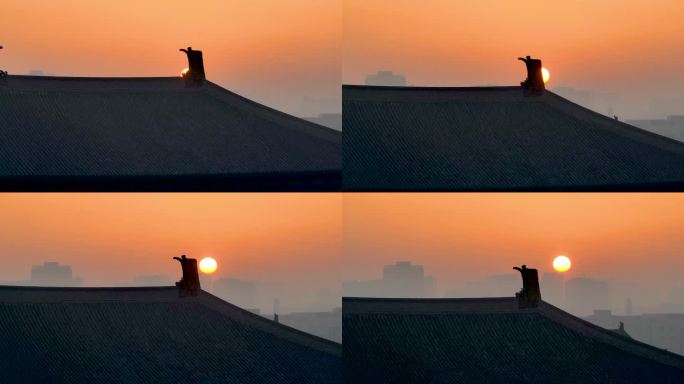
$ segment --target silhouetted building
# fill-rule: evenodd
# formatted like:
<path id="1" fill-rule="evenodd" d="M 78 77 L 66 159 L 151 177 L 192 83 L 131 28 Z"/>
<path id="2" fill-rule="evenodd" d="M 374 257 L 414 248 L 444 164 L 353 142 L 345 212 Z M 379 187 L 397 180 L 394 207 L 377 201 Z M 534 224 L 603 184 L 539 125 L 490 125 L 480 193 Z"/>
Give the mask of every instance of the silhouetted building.
<path id="1" fill-rule="evenodd" d="M 535 97 L 525 97 L 522 87 L 385 87 L 344 85 L 343 90 L 344 191 L 494 191 L 659 190 L 681 190 L 684 186 L 684 144 L 632 126 L 581 107 L 549 91 Z"/>
<path id="2" fill-rule="evenodd" d="M 537 307 L 521 309 L 515 297 L 473 299 L 344 298 L 343 302 L 344 362 L 344 381 L 357 384 L 396 383 L 657 383 L 676 383 L 684 377 L 684 359 L 680 356 L 634 340 L 587 322 L 542 301 Z"/>
<path id="3" fill-rule="evenodd" d="M 429 276 L 425 276 L 423 266 L 413 264 L 409 261 L 399 261 L 392 265 L 385 266 L 383 270 L 383 276 L 381 280 L 352 281 L 343 282 L 343 293 L 345 296 L 368 297 L 424 297 L 427 295 L 434 295 L 435 287 L 435 282 L 433 277 Z"/>
<path id="4" fill-rule="evenodd" d="M 400 261 L 392 265 L 385 266 L 383 270 L 383 281 L 389 297 L 423 297 L 424 293 L 424 270 L 422 265 L 412 265 L 410 261 Z"/>
<path id="5" fill-rule="evenodd" d="M 193 296 L 197 296 L 201 290 L 201 282 L 199 277 L 198 264 L 197 259 L 193 258 L 187 258 L 185 254 L 179 257 L 172 257 L 180 263 L 182 270 L 182 276 L 180 280 L 175 283 L 178 290 L 179 297 Z"/>
<path id="6" fill-rule="evenodd" d="M 133 78 L 101 78 L 22 76 L 10 75 L 0 91 L 0 152 L 4 154 L 0 167 L 0 190 L 69 190 L 162 191 L 173 190 L 284 191 L 337 190 L 341 189 L 341 132 L 294 117 L 248 100 L 209 81 L 204 81 L 202 86 L 187 87 L 181 77 Z"/>
<path id="7" fill-rule="evenodd" d="M 524 58 L 521 57 L 517 58 L 525 63 L 527 71 L 527 77 L 524 81 L 520 83 L 525 92 L 524 93 L 525 96 L 539 96 L 543 94 L 545 90 L 545 85 L 543 79 L 542 60 L 535 58 L 531 58 L 529 55 Z"/>
<path id="8" fill-rule="evenodd" d="M 515 294 L 520 309 L 531 308 L 537 307 L 541 301 L 541 293 L 538 276 L 538 270 L 533 268 L 527 268 L 524 264 L 520 267 L 512 268 L 520 272 L 522 280 L 522 289 Z"/>
<path id="9" fill-rule="evenodd" d="M 582 277 L 570 279 L 565 283 L 565 308 L 570 312 L 578 316 L 585 316 L 591 314 L 594 310 L 610 308 L 610 296 L 607 282 Z"/>
<path id="10" fill-rule="evenodd" d="M 377 74 L 367 75 L 365 82 L 366 85 L 381 86 L 406 86 L 406 79 L 404 75 L 396 74 L 389 70 L 383 70 L 376 73 Z"/>
<path id="11" fill-rule="evenodd" d="M 57 286 L 64 287 L 81 286 L 81 279 L 72 277 L 72 271 L 71 266 L 61 265 L 57 262 L 44 262 L 44 265 L 32 266 L 31 273 L 30 285 L 39 286 Z"/>
<path id="12" fill-rule="evenodd" d="M 202 86 L 206 78 L 203 61 L 203 53 L 199 50 L 193 50 L 191 46 L 185 49 L 183 48 L 179 49 L 186 54 L 188 59 L 188 68 L 187 72 L 184 72 L 181 77 L 183 77 L 187 86 Z"/>
<path id="13" fill-rule="evenodd" d="M 342 342 L 342 317 L 341 308 L 337 308 L 332 311 L 320 312 L 295 312 L 279 315 L 280 322 L 308 333 L 340 343 Z"/>
<path id="14" fill-rule="evenodd" d="M 634 126 L 657 133 L 658 134 L 680 141 L 684 141 L 684 115 L 671 115 L 664 119 L 638 120 L 626 120 L 625 122 Z"/>
<path id="15" fill-rule="evenodd" d="M 3 383 L 242 383 L 342 383 L 341 345 L 294 329 L 241 309 L 203 291 L 194 296 L 179 297 L 177 287 L 101 288 L 48 288 L 0 286 L 0 352 Z"/>
<path id="16" fill-rule="evenodd" d="M 608 329 L 619 328 L 622 323 L 624 326 L 624 331 L 631 337 L 639 341 L 682 355 L 684 355 L 684 313 L 674 314 L 675 313 L 666 314 L 645 314 L 633 316 L 628 315 L 624 316 L 615 315 L 609 310 L 596 310 L 592 315 L 584 318 L 592 323 Z"/>

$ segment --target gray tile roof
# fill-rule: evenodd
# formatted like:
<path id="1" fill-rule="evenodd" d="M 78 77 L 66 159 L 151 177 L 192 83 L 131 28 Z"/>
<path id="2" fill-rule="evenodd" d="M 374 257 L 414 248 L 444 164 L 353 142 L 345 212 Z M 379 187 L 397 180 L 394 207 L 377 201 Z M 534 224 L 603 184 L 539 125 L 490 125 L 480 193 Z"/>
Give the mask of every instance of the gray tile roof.
<path id="1" fill-rule="evenodd" d="M 343 86 L 344 164 L 343 189 L 351 191 L 440 190 L 467 191 L 558 190 L 684 190 L 684 143 L 651 133 L 593 112 L 548 91 L 540 97 L 524 97 L 521 87 L 432 88 L 416 87 Z"/>
<path id="2" fill-rule="evenodd" d="M 147 179 L 224 181 L 228 189 L 231 181 L 257 178 L 278 180 L 278 176 L 288 175 L 324 178 L 341 175 L 341 133 L 260 105 L 209 82 L 203 86 L 187 88 L 181 78 L 82 78 L 27 76 L 9 76 L 7 84 L 0 84 L 0 181 L 29 180 L 110 180 L 128 182 Z"/>
<path id="3" fill-rule="evenodd" d="M 341 346 L 337 344 L 274 322 L 236 307 L 204 292 L 196 297 L 178 298 L 176 287 L 138 288 L 49 288 L 0 286 L 0 382 L 7 383 L 301 383 L 341 383 Z"/>
<path id="4" fill-rule="evenodd" d="M 344 376 L 348 383 L 402 383 L 406 382 L 437 383 L 684 383 L 684 357 L 639 342 L 586 322 L 544 302 L 534 309 L 518 309 L 516 298 L 450 299 L 399 299 L 343 298 Z"/>

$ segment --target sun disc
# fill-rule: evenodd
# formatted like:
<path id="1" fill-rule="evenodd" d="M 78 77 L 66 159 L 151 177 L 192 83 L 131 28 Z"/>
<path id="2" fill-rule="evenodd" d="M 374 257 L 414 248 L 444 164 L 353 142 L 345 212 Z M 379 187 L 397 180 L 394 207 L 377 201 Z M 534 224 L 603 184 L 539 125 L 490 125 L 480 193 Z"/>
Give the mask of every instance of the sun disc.
<path id="1" fill-rule="evenodd" d="M 200 261 L 199 265 L 200 271 L 206 274 L 210 274 L 216 271 L 217 267 L 217 263 L 216 260 L 210 257 L 205 257 Z"/>
<path id="2" fill-rule="evenodd" d="M 566 256 L 557 256 L 553 261 L 553 267 L 556 271 L 560 272 L 564 272 L 568 271 L 571 267 L 571 263 L 570 259 Z"/>
<path id="3" fill-rule="evenodd" d="M 547 68 L 542 68 L 542 74 L 543 82 L 546 83 L 549 81 L 550 77 L 550 73 Z"/>
<path id="4" fill-rule="evenodd" d="M 189 68 L 184 68 L 186 69 L 182 70 L 181 75 L 181 77 L 185 77 L 189 71 Z"/>

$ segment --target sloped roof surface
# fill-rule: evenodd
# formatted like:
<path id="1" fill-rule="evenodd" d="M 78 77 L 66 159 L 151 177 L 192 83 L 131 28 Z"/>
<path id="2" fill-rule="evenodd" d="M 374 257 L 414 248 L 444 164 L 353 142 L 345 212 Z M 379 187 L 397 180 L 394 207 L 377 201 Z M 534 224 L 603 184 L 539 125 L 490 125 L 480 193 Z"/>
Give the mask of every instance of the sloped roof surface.
<path id="1" fill-rule="evenodd" d="M 454 299 L 387 299 L 343 298 L 343 312 L 344 376 L 348 383 L 392 383 L 409 382 L 432 383 L 681 383 L 684 378 L 684 358 L 680 356 L 647 345 L 596 326 L 543 302 L 535 309 L 518 310 L 516 298 Z"/>
<path id="2" fill-rule="evenodd" d="M 150 383 L 341 383 L 341 345 L 296 330 L 250 313 L 203 292 L 196 297 L 179 298 L 176 287 L 144 288 L 58 288 L 0 287 L 0 381 L 11 383 L 83 383 L 87 382 Z"/>
<path id="3" fill-rule="evenodd" d="M 581 190 L 661 190 L 684 189 L 684 143 L 657 135 L 590 111 L 548 91 L 537 97 L 524 97 L 521 87 L 434 88 L 414 87 L 343 86 L 344 165 L 343 186 L 345 190 Z"/>
<path id="4" fill-rule="evenodd" d="M 123 177 L 208 175 L 229 176 L 264 174 L 341 172 L 341 133 L 274 110 L 241 97 L 210 82 L 201 87 L 187 87 L 181 78 L 89 78 L 10 76 L 6 84 L 0 84 L 0 177 Z"/>

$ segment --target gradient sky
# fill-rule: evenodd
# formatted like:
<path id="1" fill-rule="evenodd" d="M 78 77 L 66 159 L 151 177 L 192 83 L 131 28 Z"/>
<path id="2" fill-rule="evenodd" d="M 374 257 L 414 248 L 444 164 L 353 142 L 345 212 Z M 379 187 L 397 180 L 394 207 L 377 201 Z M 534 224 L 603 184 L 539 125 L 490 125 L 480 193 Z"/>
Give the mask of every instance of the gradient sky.
<path id="1" fill-rule="evenodd" d="M 566 277 L 581 276 L 641 284 L 645 286 L 657 284 L 668 290 L 676 285 L 684 288 L 684 194 L 549 193 L 545 194 L 520 193 L 494 194 L 385 193 L 381 194 L 345 194 L 343 198 L 343 280 L 373 279 L 382 276 L 382 266 L 400 260 L 409 260 L 424 265 L 427 274 L 434 275 L 440 290 L 493 275 L 514 273 L 511 267 L 523 264 L 538 268 L 541 273 L 552 270 L 552 259 L 558 255 L 567 255 L 575 264 Z"/>
<path id="2" fill-rule="evenodd" d="M 281 284 L 289 290 L 313 291 L 322 287 L 338 291 L 341 244 L 341 194 L 181 194 L 165 193 L 161 194 L 0 194 L 0 259 L 3 263 L 0 273 L 0 281 L 29 280 L 31 266 L 52 260 L 72 266 L 74 275 L 81 276 L 86 286 L 100 286 L 130 284 L 134 276 L 161 274 L 175 278 L 180 277 L 179 264 L 171 258 L 182 254 L 197 258 L 212 256 L 220 263 L 216 278 L 228 276 Z"/>
<path id="3" fill-rule="evenodd" d="M 406 75 L 409 85 L 458 86 L 489 85 L 515 85 L 525 78 L 524 65 L 515 59 L 528 54 L 541 59 L 552 74 L 548 87 L 568 86 L 600 93 L 617 94 L 620 100 L 614 108 L 616 114 L 627 117 L 648 113 L 652 102 L 667 106 L 656 110 L 684 114 L 684 50 L 681 45 L 684 40 L 684 2 L 679 0 L 536 1 L 532 0 L 462 1 L 440 0 L 419 1 L 411 0 L 343 0 L 343 83 L 362 84 L 368 74 L 385 68 Z"/>
<path id="4" fill-rule="evenodd" d="M 205 67 L 209 79 L 227 88 L 287 112 L 309 114 L 312 108 L 301 105 L 305 99 L 326 101 L 319 112 L 340 111 L 341 5 L 339 0 L 312 1 L 286 0 L 241 1 L 237 0 L 206 0 L 199 2 L 174 0 L 100 1 L 76 0 L 3 0 L 0 15 L 0 44 L 6 47 L 0 53 L 0 67 L 14 74 L 25 74 L 30 70 L 41 69 L 47 74 L 74 76 L 176 76 L 188 65 L 185 57 L 178 49 L 189 45 L 204 51 Z"/>

